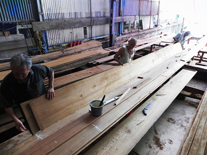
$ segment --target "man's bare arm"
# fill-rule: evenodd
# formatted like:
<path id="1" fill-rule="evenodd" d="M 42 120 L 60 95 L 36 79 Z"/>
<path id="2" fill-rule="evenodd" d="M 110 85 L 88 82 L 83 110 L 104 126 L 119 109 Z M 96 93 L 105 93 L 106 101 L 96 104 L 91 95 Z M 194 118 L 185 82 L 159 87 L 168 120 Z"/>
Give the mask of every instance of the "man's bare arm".
<path id="1" fill-rule="evenodd" d="M 54 71 L 49 79 L 49 83 L 47 93 L 46 97 L 47 95 L 47 99 L 49 99 L 49 100 L 53 98 L 55 96 L 54 87 Z"/>
<path id="2" fill-rule="evenodd" d="M 116 61 L 120 64 L 118 65 L 123 65 L 119 60 L 119 56 L 122 57 L 124 56 L 123 53 L 124 55 L 123 50 L 125 49 L 121 48 L 120 48 L 116 54 L 114 56 L 115 61 Z"/>
<path id="3" fill-rule="evenodd" d="M 5 110 L 10 117 L 14 120 L 16 126 L 16 130 L 17 129 L 20 131 L 25 131 L 26 129 L 26 128 L 23 124 L 14 113 L 13 109 L 11 108 L 5 108 Z"/>

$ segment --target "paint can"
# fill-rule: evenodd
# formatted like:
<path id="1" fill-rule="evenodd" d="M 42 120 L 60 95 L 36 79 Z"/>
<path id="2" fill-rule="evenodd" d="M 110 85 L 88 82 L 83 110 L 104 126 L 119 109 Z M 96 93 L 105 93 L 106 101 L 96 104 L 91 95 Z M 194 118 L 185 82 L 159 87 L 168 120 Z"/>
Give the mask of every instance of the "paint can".
<path id="1" fill-rule="evenodd" d="M 102 114 L 103 109 L 104 105 L 104 104 L 101 106 L 99 106 L 101 102 L 100 100 L 94 100 L 90 102 L 91 111 L 90 111 L 93 116 L 101 116 Z"/>

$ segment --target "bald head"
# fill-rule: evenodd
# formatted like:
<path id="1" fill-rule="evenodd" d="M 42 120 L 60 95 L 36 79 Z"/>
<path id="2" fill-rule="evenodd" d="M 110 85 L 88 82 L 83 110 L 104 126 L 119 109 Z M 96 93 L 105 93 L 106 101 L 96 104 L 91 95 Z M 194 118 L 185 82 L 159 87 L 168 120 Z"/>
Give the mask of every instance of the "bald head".
<path id="1" fill-rule="evenodd" d="M 137 39 L 133 38 L 131 38 L 128 42 L 128 46 L 127 47 L 129 50 L 134 48 L 135 47 L 137 43 Z"/>
<path id="2" fill-rule="evenodd" d="M 136 46 L 137 42 L 137 39 L 136 38 L 132 38 L 127 42 L 132 43 L 134 43 Z"/>

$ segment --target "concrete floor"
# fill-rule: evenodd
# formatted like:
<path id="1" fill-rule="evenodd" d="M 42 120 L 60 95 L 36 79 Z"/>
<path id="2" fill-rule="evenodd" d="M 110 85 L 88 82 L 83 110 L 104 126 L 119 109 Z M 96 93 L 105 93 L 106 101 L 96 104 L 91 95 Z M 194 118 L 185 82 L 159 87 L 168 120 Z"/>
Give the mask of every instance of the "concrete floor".
<path id="1" fill-rule="evenodd" d="M 185 100 L 176 99 L 170 106 L 162 115 L 158 120 L 150 129 L 147 133 L 139 142 L 134 148 L 132 151 L 132 153 L 140 155 L 176 155 L 177 152 L 188 129 L 196 110 L 196 102 L 198 106 L 199 100 L 192 99 L 194 100 L 189 99 L 185 98 L 187 99 Z"/>
<path id="2" fill-rule="evenodd" d="M 176 155 L 183 140 L 195 113 L 200 100 L 187 97 L 183 100 L 179 99 L 175 99 L 173 102 L 169 107 L 148 131 L 145 135 L 137 144 L 134 148 L 129 154 L 130 155 Z M 195 78 L 193 78 L 187 85 L 201 90 L 205 90 L 207 88 L 207 84 L 206 80 L 199 79 Z"/>

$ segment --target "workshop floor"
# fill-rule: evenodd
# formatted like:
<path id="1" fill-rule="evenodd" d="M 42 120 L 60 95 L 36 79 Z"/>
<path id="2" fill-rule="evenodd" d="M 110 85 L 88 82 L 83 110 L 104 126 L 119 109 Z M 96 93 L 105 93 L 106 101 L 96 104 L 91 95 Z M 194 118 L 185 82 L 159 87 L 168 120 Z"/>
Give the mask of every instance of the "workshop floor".
<path id="1" fill-rule="evenodd" d="M 173 102 L 157 121 L 154 124 L 148 131 L 145 135 L 137 144 L 134 148 L 129 154 L 130 155 L 167 155 L 165 154 L 172 155 L 176 155 L 183 140 L 190 124 L 196 111 L 196 109 L 200 101 L 200 100 L 187 97 L 183 100 L 179 99 L 175 99 Z M 205 80 L 194 78 L 187 84 L 190 85 L 190 86 L 201 90 L 206 90 L 207 86 L 206 80 Z"/>
<path id="2" fill-rule="evenodd" d="M 177 152 L 179 148 L 191 122 L 196 110 L 196 108 L 199 102 L 199 100 L 186 98 L 186 100 L 182 100 L 176 99 L 157 121 L 149 130 L 146 134 L 139 142 L 134 148 L 130 154 L 145 155 L 176 155 Z"/>

